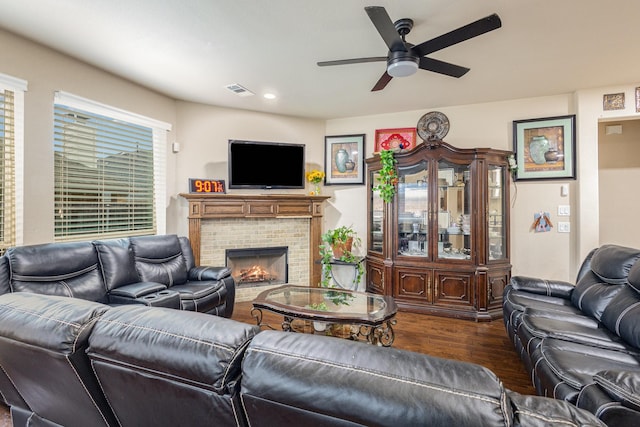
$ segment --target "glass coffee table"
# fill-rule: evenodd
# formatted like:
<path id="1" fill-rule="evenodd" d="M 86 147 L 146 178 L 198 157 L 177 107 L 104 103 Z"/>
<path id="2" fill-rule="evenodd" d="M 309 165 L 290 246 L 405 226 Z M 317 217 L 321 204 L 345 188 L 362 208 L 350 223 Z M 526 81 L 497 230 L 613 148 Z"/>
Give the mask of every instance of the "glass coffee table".
<path id="1" fill-rule="evenodd" d="M 251 313 L 260 327 L 275 328 L 262 322 L 262 309 L 283 315 L 282 330 L 287 331 L 308 331 L 309 322 L 313 322 L 315 332 L 357 340 L 361 338 L 372 344 L 391 347 L 395 337 L 393 329 L 397 307 L 393 297 L 363 292 L 358 292 L 336 288 L 322 288 L 285 285 L 260 293 L 253 302 Z"/>

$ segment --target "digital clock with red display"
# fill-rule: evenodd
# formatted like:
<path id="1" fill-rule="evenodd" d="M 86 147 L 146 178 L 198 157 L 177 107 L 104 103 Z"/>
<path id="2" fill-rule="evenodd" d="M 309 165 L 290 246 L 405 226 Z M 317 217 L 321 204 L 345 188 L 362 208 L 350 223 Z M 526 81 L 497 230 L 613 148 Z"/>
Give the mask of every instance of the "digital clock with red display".
<path id="1" fill-rule="evenodd" d="M 225 180 L 215 179 L 201 179 L 189 178 L 189 193 L 203 194 L 226 193 L 225 184 Z"/>

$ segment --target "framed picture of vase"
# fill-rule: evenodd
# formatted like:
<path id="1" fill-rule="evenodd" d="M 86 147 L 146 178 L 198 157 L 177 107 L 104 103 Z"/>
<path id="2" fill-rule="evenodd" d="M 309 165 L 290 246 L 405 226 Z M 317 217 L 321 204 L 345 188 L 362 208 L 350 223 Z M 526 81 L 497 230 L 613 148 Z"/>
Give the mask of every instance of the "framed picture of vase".
<path id="1" fill-rule="evenodd" d="M 325 185 L 343 185 L 364 184 L 364 162 L 365 134 L 356 134 L 352 135 L 347 135 L 325 136 Z"/>
<path id="2" fill-rule="evenodd" d="M 517 167 L 514 176 L 515 180 L 571 179 L 576 179 L 576 134 L 575 115 L 568 115 L 535 119 L 513 121 L 513 138 L 514 150 Z"/>

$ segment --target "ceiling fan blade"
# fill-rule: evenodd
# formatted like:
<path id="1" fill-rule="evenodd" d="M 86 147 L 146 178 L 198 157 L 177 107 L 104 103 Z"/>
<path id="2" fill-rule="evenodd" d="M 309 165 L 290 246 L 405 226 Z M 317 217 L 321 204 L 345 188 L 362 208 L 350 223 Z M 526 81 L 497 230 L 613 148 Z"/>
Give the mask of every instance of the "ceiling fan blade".
<path id="1" fill-rule="evenodd" d="M 361 63 L 387 61 L 387 57 L 367 57 L 365 58 L 359 58 L 340 60 L 327 61 L 317 62 L 317 66 L 326 66 L 343 65 Z"/>
<path id="2" fill-rule="evenodd" d="M 491 31 L 501 27 L 501 20 L 497 14 L 493 14 L 435 38 L 422 43 L 413 47 L 412 50 L 420 56 L 424 56 L 431 53 L 464 41 Z"/>
<path id="3" fill-rule="evenodd" d="M 459 78 L 466 74 L 471 69 L 442 61 L 427 57 L 421 57 L 419 63 L 419 68 L 453 77 Z"/>
<path id="4" fill-rule="evenodd" d="M 385 71 L 385 72 L 377 82 L 374 86 L 371 91 L 379 91 L 385 88 L 388 83 L 390 82 L 393 77 L 391 76 Z"/>
<path id="5" fill-rule="evenodd" d="M 399 51 L 407 51 L 405 44 L 397 31 L 393 22 L 390 18 L 384 7 L 374 6 L 365 7 L 365 10 L 372 22 L 388 47 L 390 51 L 394 52 Z"/>

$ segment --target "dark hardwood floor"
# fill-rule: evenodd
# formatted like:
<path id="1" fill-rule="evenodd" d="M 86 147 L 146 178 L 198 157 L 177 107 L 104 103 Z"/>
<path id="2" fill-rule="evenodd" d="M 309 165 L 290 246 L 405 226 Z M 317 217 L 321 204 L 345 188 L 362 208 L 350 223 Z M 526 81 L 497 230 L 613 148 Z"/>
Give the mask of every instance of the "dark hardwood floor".
<path id="1" fill-rule="evenodd" d="M 525 369 L 507 335 L 501 319 L 490 322 L 477 322 L 424 315 L 412 313 L 400 312 L 396 317 L 398 323 L 394 326 L 395 336 L 393 347 L 444 358 L 475 363 L 489 368 L 501 379 L 506 388 L 524 394 L 535 394 L 535 390 Z M 232 319 L 252 324 L 256 321 L 251 317 L 250 312 L 252 306 L 250 302 L 240 302 L 235 305 Z M 282 321 L 282 316 L 263 310 L 263 322 L 278 328 Z"/>
<path id="2" fill-rule="evenodd" d="M 393 347 L 445 358 L 480 364 L 492 370 L 502 381 L 506 388 L 524 394 L 535 394 L 535 390 L 520 360 L 506 334 L 502 320 L 478 323 L 466 320 L 450 319 L 411 313 L 399 312 L 396 318 L 397 322 L 394 328 L 396 336 Z M 250 316 L 251 302 L 238 302 L 234 309 L 233 320 L 254 324 L 255 320 Z M 264 311 L 263 321 L 274 326 L 279 326 L 283 320 L 281 316 Z M 0 427 L 10 427 L 10 422 L 7 408 L 0 403 Z"/>

